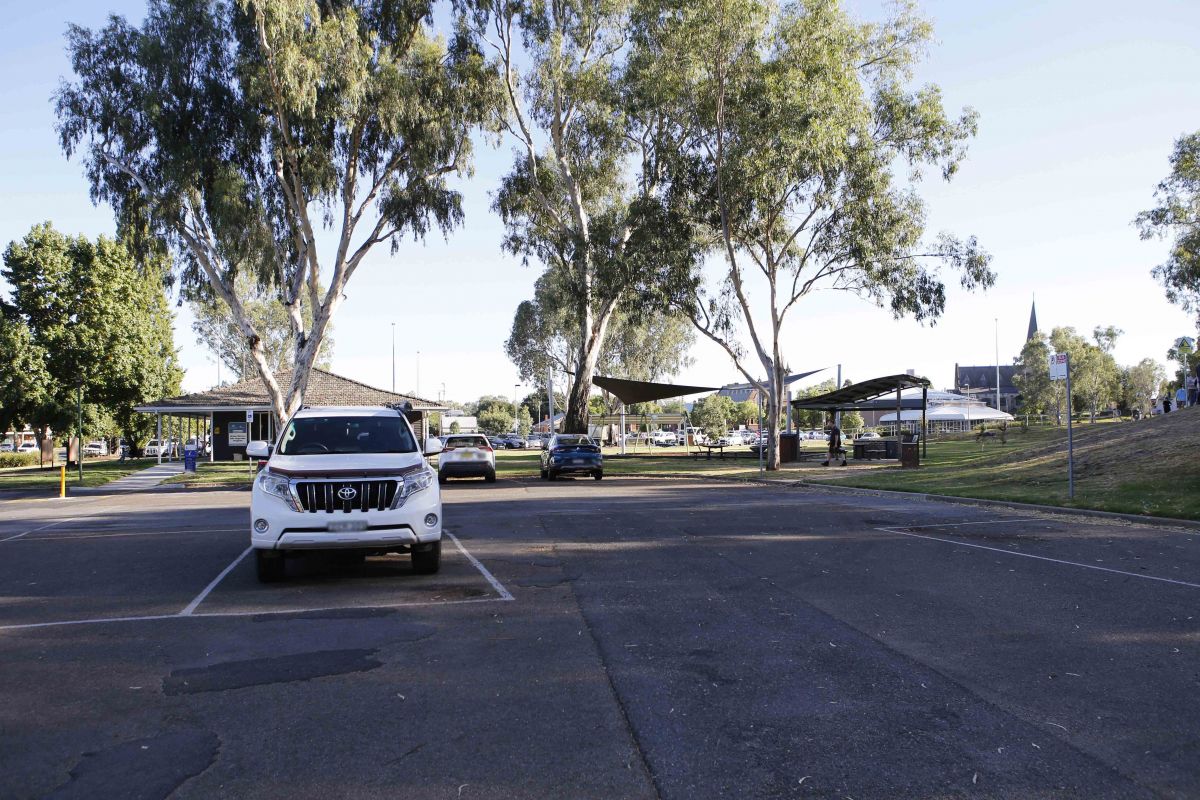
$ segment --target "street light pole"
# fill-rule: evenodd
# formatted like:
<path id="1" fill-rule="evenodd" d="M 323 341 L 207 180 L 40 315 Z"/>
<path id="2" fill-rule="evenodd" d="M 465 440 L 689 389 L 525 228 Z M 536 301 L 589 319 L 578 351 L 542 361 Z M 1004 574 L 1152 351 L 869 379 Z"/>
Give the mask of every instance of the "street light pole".
<path id="1" fill-rule="evenodd" d="M 393 394 L 396 391 L 395 378 L 395 322 L 391 322 L 392 336 L 392 375 L 391 388 Z"/>
<path id="2" fill-rule="evenodd" d="M 999 367 L 998 344 L 998 318 L 994 318 L 995 328 L 995 351 L 996 401 L 996 407 L 997 411 L 1001 411 L 1000 400 L 1000 374 Z"/>
<path id="3" fill-rule="evenodd" d="M 518 424 L 519 410 L 517 396 L 519 391 L 520 383 L 514 385 L 514 399 L 513 401 L 514 409 L 513 433 L 519 433 L 519 422 Z"/>

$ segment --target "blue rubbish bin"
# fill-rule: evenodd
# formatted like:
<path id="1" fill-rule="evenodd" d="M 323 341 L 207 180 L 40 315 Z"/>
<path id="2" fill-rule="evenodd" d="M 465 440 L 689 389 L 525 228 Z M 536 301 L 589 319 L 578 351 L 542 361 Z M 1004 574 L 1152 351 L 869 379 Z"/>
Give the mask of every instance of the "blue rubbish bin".
<path id="1" fill-rule="evenodd" d="M 184 453 L 184 470 L 188 472 L 196 472 L 197 468 L 197 461 L 198 453 L 196 447 L 186 447 Z"/>

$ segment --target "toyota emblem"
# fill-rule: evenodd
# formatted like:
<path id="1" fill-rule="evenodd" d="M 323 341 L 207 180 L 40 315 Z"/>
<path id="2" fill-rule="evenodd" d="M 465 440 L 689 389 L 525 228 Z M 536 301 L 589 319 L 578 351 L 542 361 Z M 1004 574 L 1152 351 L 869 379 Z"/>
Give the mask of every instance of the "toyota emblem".
<path id="1" fill-rule="evenodd" d="M 345 501 L 351 501 L 356 497 L 357 493 L 356 489 L 350 486 L 346 486 L 338 490 L 338 497 Z"/>

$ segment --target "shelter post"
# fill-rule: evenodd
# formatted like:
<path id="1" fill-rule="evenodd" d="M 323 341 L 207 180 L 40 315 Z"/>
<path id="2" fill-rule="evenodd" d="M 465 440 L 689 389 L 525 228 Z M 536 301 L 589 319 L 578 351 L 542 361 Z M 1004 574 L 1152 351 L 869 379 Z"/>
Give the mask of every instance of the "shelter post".
<path id="1" fill-rule="evenodd" d="M 626 406 L 624 402 L 620 402 L 620 453 L 622 456 L 626 455 Z"/>
<path id="2" fill-rule="evenodd" d="M 896 392 L 896 433 L 897 455 L 900 459 L 902 452 L 902 428 L 901 424 L 902 418 L 902 384 L 897 381 Z"/>
<path id="3" fill-rule="evenodd" d="M 157 463 L 162 464 L 162 426 L 161 413 L 156 413 L 156 433 L 158 445 L 157 454 Z"/>
<path id="4" fill-rule="evenodd" d="M 928 441 L 927 424 L 927 399 L 928 387 L 923 385 L 922 390 L 921 429 L 922 453 L 922 459 L 927 458 L 927 445 Z"/>
<path id="5" fill-rule="evenodd" d="M 214 435 L 215 411 L 209 411 L 207 438 L 207 443 L 210 459 L 210 463 L 215 463 L 215 437 Z"/>

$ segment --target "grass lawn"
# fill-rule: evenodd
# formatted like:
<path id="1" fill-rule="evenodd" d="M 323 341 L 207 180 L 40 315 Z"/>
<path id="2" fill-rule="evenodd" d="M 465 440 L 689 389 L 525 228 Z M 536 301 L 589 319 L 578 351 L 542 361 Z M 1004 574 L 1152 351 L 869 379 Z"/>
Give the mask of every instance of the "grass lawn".
<path id="1" fill-rule="evenodd" d="M 1068 499 L 1067 470 L 1067 434 L 1065 428 L 1031 428 L 1028 432 L 1010 431 L 1007 444 L 992 442 L 981 445 L 972 439 L 930 441 L 927 457 L 919 470 L 903 470 L 895 466 L 866 473 L 851 471 L 836 475 L 813 476 L 815 480 L 859 487 L 1022 502 L 1200 520 L 1200 473 L 1194 454 L 1200 422 L 1200 409 L 1190 409 L 1163 417 L 1120 424 L 1082 424 L 1075 426 L 1075 498 Z"/>
<path id="2" fill-rule="evenodd" d="M 167 479 L 163 484 L 182 484 L 188 486 L 226 486 L 230 488 L 249 487 L 253 479 L 252 462 L 198 462 L 196 473 L 183 473 Z"/>
<path id="3" fill-rule="evenodd" d="M 67 468 L 67 484 L 69 490 L 72 486 L 94 487 L 99 486 L 132 473 L 152 466 L 156 463 L 154 459 L 128 460 L 122 463 L 115 459 L 97 461 L 85 460 L 83 468 L 84 474 L 82 483 L 79 482 L 77 468 Z M 9 490 L 44 490 L 48 493 L 56 493 L 59 486 L 60 468 L 56 466 L 43 468 L 34 467 L 9 470 L 0 473 L 0 491 Z"/>

